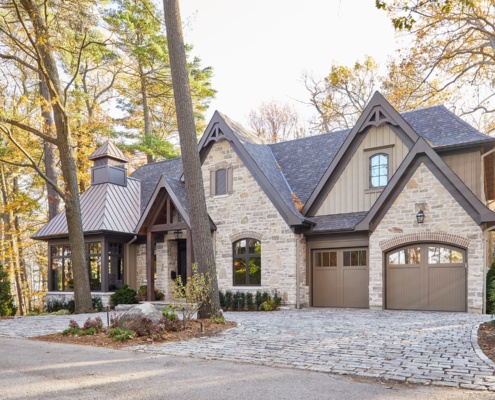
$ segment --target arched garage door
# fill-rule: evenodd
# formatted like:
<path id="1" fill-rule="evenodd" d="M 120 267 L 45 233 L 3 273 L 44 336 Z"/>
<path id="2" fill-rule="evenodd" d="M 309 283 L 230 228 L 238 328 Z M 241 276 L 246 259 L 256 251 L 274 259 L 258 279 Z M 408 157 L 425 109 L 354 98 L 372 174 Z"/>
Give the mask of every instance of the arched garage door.
<path id="1" fill-rule="evenodd" d="M 466 267 L 467 263 L 465 250 L 458 248 L 441 244 L 424 243 L 406 246 L 387 253 L 386 258 L 386 308 L 391 309 L 414 310 L 459 311 L 466 311 Z"/>

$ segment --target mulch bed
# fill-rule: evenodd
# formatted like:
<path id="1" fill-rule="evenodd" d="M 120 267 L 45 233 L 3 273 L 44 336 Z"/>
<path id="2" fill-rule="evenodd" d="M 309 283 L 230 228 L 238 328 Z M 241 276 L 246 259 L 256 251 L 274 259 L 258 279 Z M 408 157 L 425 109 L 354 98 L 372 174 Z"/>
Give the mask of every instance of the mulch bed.
<path id="1" fill-rule="evenodd" d="M 486 323 L 481 324 L 478 330 L 478 343 L 481 349 L 486 356 L 494 362 L 495 362 L 495 325 L 489 322 L 484 322 Z"/>
<path id="2" fill-rule="evenodd" d="M 69 344 L 75 344 L 118 349 L 123 347 L 143 345 L 158 344 L 167 342 L 187 340 L 198 337 L 210 336 L 218 334 L 237 325 L 236 323 L 227 321 L 223 324 L 214 323 L 208 320 L 202 320 L 203 326 L 202 332 L 199 320 L 192 320 L 187 323 L 187 329 L 175 332 L 171 331 L 167 332 L 159 337 L 139 337 L 135 335 L 133 339 L 123 342 L 114 342 L 106 333 L 106 328 L 101 332 L 95 335 L 82 336 L 74 335 L 67 335 L 65 336 L 60 333 L 41 336 L 30 338 L 32 340 Z"/>

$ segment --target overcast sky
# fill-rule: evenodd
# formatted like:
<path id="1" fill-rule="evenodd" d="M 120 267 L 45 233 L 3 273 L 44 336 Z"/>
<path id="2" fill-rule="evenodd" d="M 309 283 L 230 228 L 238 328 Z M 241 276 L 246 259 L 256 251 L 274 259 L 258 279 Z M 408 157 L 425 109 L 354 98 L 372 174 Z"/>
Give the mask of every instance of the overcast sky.
<path id="1" fill-rule="evenodd" d="M 294 104 L 303 118 L 309 117 L 311 109 L 299 102 L 307 100 L 307 93 L 302 83 L 302 75 L 304 70 L 317 76 L 324 76 L 329 72 L 332 61 L 344 65 L 352 65 L 357 59 L 362 60 L 365 55 L 371 55 L 380 64 L 385 64 L 386 58 L 394 52 L 394 31 L 385 12 L 375 9 L 375 0 L 257 0 L 244 1 L 224 0 L 184 0 L 180 3 L 186 41 L 194 46 L 193 54 L 201 57 L 203 66 L 209 65 L 214 68 L 213 86 L 218 92 L 207 114 L 208 120 L 216 109 L 245 125 L 248 112 L 263 102 L 273 99 Z"/>

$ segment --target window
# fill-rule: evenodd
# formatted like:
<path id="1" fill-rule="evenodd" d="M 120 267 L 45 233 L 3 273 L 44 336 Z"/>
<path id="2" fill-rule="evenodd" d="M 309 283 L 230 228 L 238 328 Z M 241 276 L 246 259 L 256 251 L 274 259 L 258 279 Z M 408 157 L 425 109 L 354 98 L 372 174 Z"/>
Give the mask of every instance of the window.
<path id="1" fill-rule="evenodd" d="M 225 169 L 220 169 L 215 172 L 215 195 L 223 195 L 227 194 L 227 170 Z"/>
<path id="2" fill-rule="evenodd" d="M 388 255 L 388 261 L 390 265 L 415 265 L 420 263 L 421 259 L 420 247 L 412 247 L 410 248 L 404 249 L 397 251 L 393 253 Z"/>
<path id="3" fill-rule="evenodd" d="M 109 290 L 114 291 L 112 290 L 120 289 L 123 285 L 124 266 L 123 249 L 123 243 L 114 243 L 110 242 L 109 245 L 108 265 L 109 277 Z"/>
<path id="4" fill-rule="evenodd" d="M 73 291 L 74 287 L 70 245 L 52 245 L 50 250 L 51 254 L 51 264 L 52 286 L 51 290 L 56 291 Z M 86 243 L 86 255 L 88 266 L 90 282 L 90 289 L 94 291 L 101 291 L 102 257 L 101 250 L 102 252 L 101 242 L 94 242 L 90 243 Z M 109 274 L 114 273 L 123 280 L 123 251 L 122 244 L 111 243 L 109 257 Z"/>
<path id="5" fill-rule="evenodd" d="M 210 196 L 218 196 L 225 195 L 233 193 L 233 172 L 232 168 L 222 168 L 210 171 Z"/>
<path id="6" fill-rule="evenodd" d="M 261 242 L 257 239 L 247 238 L 236 241 L 233 245 L 233 285 L 254 286 L 261 286 Z"/>
<path id="7" fill-rule="evenodd" d="M 343 265 L 344 267 L 355 266 L 367 266 L 367 251 L 365 250 L 352 250 L 348 251 L 343 251 Z"/>
<path id="8" fill-rule="evenodd" d="M 337 265 L 337 252 L 335 251 L 318 251 L 316 252 L 315 253 L 315 267 L 336 267 Z"/>
<path id="9" fill-rule="evenodd" d="M 389 158 L 388 154 L 382 153 L 372 155 L 369 159 L 369 182 L 370 188 L 378 188 L 385 187 L 388 182 L 388 170 Z"/>
<path id="10" fill-rule="evenodd" d="M 463 253 L 459 251 L 445 247 L 437 246 L 434 247 L 429 245 L 428 250 L 428 264 L 462 264 L 464 261 Z"/>

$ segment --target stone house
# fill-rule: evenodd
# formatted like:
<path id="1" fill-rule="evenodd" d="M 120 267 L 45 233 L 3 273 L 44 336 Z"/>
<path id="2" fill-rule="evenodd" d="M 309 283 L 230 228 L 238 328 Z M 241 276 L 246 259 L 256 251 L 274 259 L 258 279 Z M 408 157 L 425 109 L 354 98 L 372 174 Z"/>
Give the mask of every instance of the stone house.
<path id="1" fill-rule="evenodd" d="M 277 291 L 288 306 L 356 307 L 360 308 L 483 312 L 486 269 L 491 259 L 490 232 L 495 225 L 495 214 L 491 209 L 495 200 L 495 139 L 480 133 L 440 105 L 400 114 L 377 92 L 352 129 L 269 145 L 221 113 L 215 113 L 199 143 L 200 156 L 220 290 Z M 185 280 L 190 276 L 194 253 L 180 159 L 146 164 L 127 177 L 125 156 L 110 141 L 89 156 L 94 161 L 91 186 L 81 197 L 91 288 L 106 300 L 111 292 L 126 283 L 135 288 L 150 283 L 167 295 L 169 283 L 179 275 Z M 49 248 L 49 297 L 71 296 L 70 249 L 67 245 L 67 227 L 63 211 L 34 235 L 35 239 L 47 240 Z"/>

